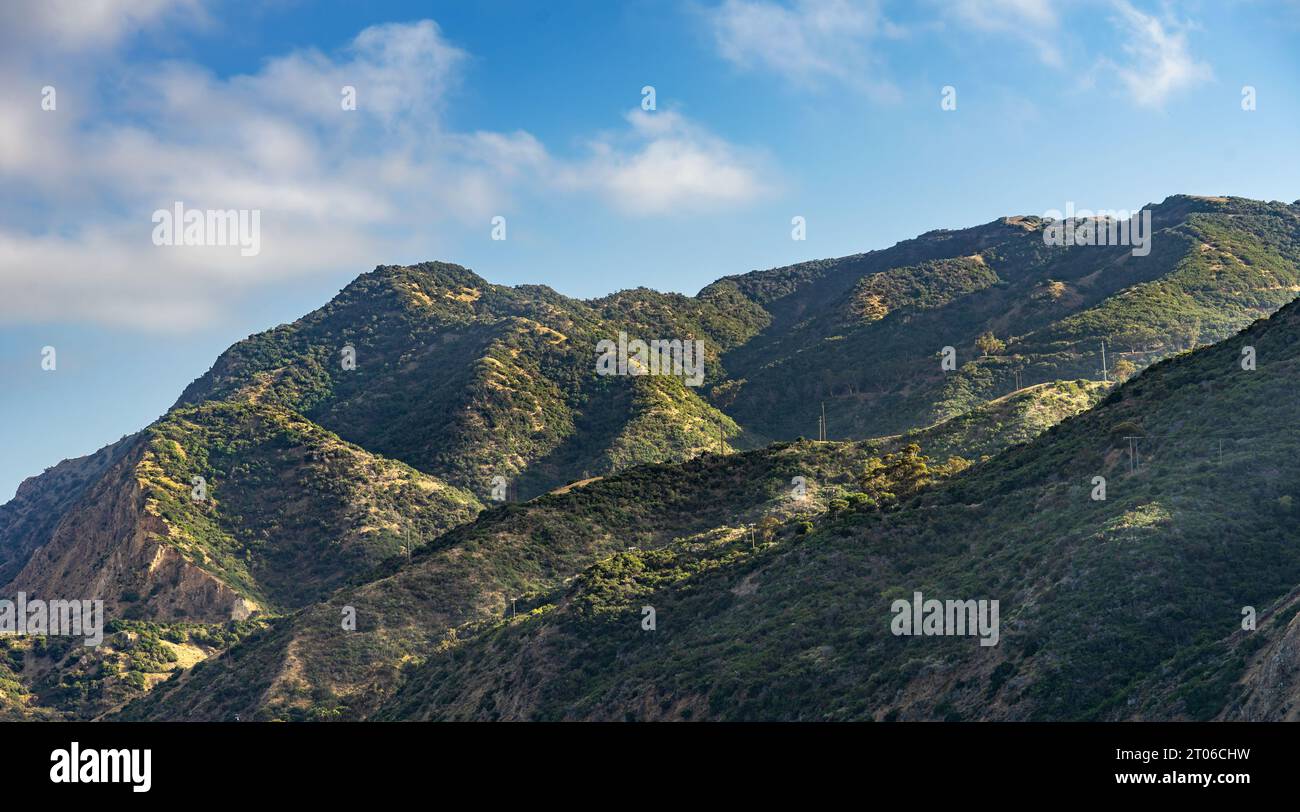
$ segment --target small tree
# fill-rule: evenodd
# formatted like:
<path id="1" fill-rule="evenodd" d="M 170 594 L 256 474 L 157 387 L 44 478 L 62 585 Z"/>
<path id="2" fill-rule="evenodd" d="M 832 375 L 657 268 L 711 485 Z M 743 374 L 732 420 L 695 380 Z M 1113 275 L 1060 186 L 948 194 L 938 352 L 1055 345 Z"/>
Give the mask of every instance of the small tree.
<path id="1" fill-rule="evenodd" d="M 1136 365 L 1131 361 L 1127 359 L 1119 359 L 1115 364 L 1113 370 L 1114 377 L 1117 382 L 1123 382 L 1129 379 L 1137 370 Z"/>
<path id="2" fill-rule="evenodd" d="M 931 468 L 935 475 L 942 478 L 953 476 L 970 467 L 972 463 L 968 460 L 960 456 L 954 455 L 950 455 L 946 462 L 932 467 Z"/>
<path id="3" fill-rule="evenodd" d="M 987 331 L 979 336 L 976 341 L 976 346 L 983 356 L 993 355 L 999 353 L 1005 349 L 1005 343 L 997 338 L 991 331 Z"/>
<path id="4" fill-rule="evenodd" d="M 922 455 L 918 444 L 912 443 L 897 452 L 887 454 L 882 458 L 872 458 L 867 461 L 861 480 L 862 490 L 873 503 L 884 506 L 894 504 L 913 495 L 930 482 L 932 478 L 928 463 L 928 458 Z"/>

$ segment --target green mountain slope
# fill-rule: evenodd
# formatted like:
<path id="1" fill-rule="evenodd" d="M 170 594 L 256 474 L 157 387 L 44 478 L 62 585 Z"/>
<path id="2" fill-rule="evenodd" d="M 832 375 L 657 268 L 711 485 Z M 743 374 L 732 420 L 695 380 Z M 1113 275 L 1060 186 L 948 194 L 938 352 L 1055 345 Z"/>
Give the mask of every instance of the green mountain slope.
<path id="1" fill-rule="evenodd" d="M 106 618 L 216 622 L 243 618 L 254 611 L 279 611 L 307 604 L 388 558 L 471 518 L 482 507 L 472 496 L 402 464 L 371 455 L 281 407 L 213 402 L 177 409 L 132 441 L 132 446 L 87 493 L 83 509 L 69 513 L 0 592 L 63 596 L 92 596 L 104 599 Z"/>
<path id="2" fill-rule="evenodd" d="M 201 667 L 162 692 L 125 710 L 124 718 L 357 718 L 370 716 L 385 695 L 397 689 L 407 674 L 399 666 L 456 654 L 456 641 L 511 618 L 548 607 L 584 569 L 671 559 L 672 550 L 683 549 L 700 558 L 735 556 L 771 546 L 775 533 L 800 534 L 867 497 L 861 492 L 864 470 L 887 449 L 902 445 L 894 438 L 884 442 L 777 444 L 763 450 L 722 457 L 710 454 L 680 465 L 646 466 L 523 504 L 489 511 L 473 523 L 449 533 L 408 566 L 356 589 L 349 589 L 287 620 L 273 633 Z M 1037 386 L 1016 395 L 1010 408 L 999 405 L 917 433 L 916 439 L 948 456 L 1002 451 L 1005 444 L 1027 439 L 1050 424 L 1042 415 L 1080 412 L 1099 390 L 1066 383 L 1059 387 Z M 346 606 L 357 610 L 357 631 L 343 630 L 341 621 Z"/>
<path id="3" fill-rule="evenodd" d="M 1286 640 L 1293 638 L 1300 555 L 1291 507 L 1300 487 L 1296 435 L 1284 429 L 1300 418 L 1300 306 L 1292 305 L 1227 341 L 1156 365 L 1088 411 L 912 499 L 898 511 L 850 510 L 807 535 L 777 534 L 780 541 L 755 552 L 673 546 L 649 559 L 611 559 L 591 567 L 543 611 L 492 627 L 427 663 L 378 713 L 381 718 L 626 719 L 1053 719 L 1282 717 L 1294 699 L 1263 698 L 1261 674 L 1282 669 Z M 897 636 L 891 633 L 891 602 L 918 592 L 937 599 L 1000 600 L 1000 641 L 986 648 L 971 636 Z M 1255 633 L 1240 631 L 1243 606 L 1257 607 L 1265 621 Z M 1245 371 L 1240 364 L 1244 345 L 1258 352 L 1258 369 Z M 642 606 L 656 607 L 657 628 L 642 629 Z M 1127 458 L 1130 436 L 1144 436 L 1135 465 Z M 1107 478 L 1106 500 L 1093 500 L 1094 476 Z"/>
<path id="4" fill-rule="evenodd" d="M 772 438 L 812 432 L 820 401 L 825 401 L 831 438 L 891 435 L 957 414 L 1014 389 L 1017 371 L 1022 385 L 1074 378 L 1100 379 L 1102 341 L 1110 345 L 1109 367 L 1120 357 L 1140 367 L 1176 351 L 1222 339 L 1291 300 L 1300 288 L 1300 207 L 1240 199 L 1175 196 L 1152 208 L 1151 254 L 1137 257 L 1125 246 L 1047 246 L 1043 239 L 1044 222 L 1034 217 L 1012 217 L 966 230 L 933 232 L 882 251 L 726 278 L 771 314 L 771 322 L 759 335 L 724 355 L 730 376 L 743 381 L 728 412 L 749 430 Z M 977 338 L 989 331 L 1006 346 L 986 357 L 976 346 Z M 942 371 L 939 354 L 945 346 L 954 348 L 958 370 Z"/>
<path id="5" fill-rule="evenodd" d="M 993 400 L 928 427 L 885 439 L 887 448 L 898 448 L 912 442 L 917 443 L 929 456 L 939 459 L 954 455 L 975 461 L 995 455 L 1010 445 L 1027 442 L 1063 420 L 1092 408 L 1106 393 L 1112 384 L 1099 381 L 1076 380 L 1037 384 Z"/>
<path id="6" fill-rule="evenodd" d="M 205 664 L 124 711 L 124 718 L 304 718 L 356 718 L 368 715 L 402 677 L 402 666 L 429 657 L 458 637 L 457 629 L 532 610 L 593 562 L 624 550 L 655 550 L 682 538 L 735 538 L 765 514 L 814 516 L 847 487 L 871 451 L 870 445 L 802 444 L 737 455 L 705 455 L 682 465 L 642 467 L 524 504 L 495 508 L 416 553 L 412 562 L 360 587 L 342 590 L 328 600 L 279 623 L 273 633 Z M 356 630 L 343 628 L 345 606 L 356 610 Z M 806 499 L 795 499 L 793 478 L 806 478 Z"/>
<path id="7" fill-rule="evenodd" d="M 672 419 L 681 412 L 737 433 L 732 423 L 679 381 L 603 377 L 595 375 L 596 343 L 626 330 L 630 336 L 699 338 L 709 343 L 711 354 L 757 329 L 738 314 L 737 296 L 686 297 L 643 290 L 626 292 L 588 304 L 537 286 L 505 287 L 493 285 L 460 266 L 428 263 L 410 267 L 382 267 L 350 284 L 332 303 L 294 323 L 253 337 L 232 347 L 181 396 L 182 404 L 217 398 L 273 403 L 291 408 L 358 445 L 405 462 L 487 499 L 495 476 L 512 481 L 523 499 L 586 476 L 603 474 L 629 463 L 680 459 L 700 446 L 698 429 L 690 422 Z M 341 354 L 346 346 L 355 351 L 355 369 L 344 368 Z M 640 444 L 628 438 L 626 429 L 639 420 Z M 751 323 L 762 312 L 749 304 Z"/>

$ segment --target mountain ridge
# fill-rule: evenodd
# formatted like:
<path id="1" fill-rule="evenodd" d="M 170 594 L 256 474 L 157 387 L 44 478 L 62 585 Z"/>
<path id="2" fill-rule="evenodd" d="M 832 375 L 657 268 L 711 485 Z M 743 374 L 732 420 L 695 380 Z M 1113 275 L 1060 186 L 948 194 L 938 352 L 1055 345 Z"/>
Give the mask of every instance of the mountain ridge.
<path id="1" fill-rule="evenodd" d="M 886 481 L 921 463 L 908 444 L 919 443 L 942 479 L 976 461 L 1005 458 L 1070 416 L 1113 401 L 1096 378 L 1137 372 L 1245 327 L 1300 292 L 1300 205 L 1175 195 L 1152 207 L 1152 252 L 1135 257 L 1126 246 L 1047 246 L 1042 217 L 1010 216 L 971 228 L 932 231 L 886 249 L 719 278 L 692 297 L 637 287 L 589 300 L 570 299 L 543 285 L 501 286 L 451 262 L 379 267 L 355 279 L 321 309 L 231 345 L 152 426 L 88 457 L 69 460 L 22 484 L 18 497 L 0 508 L 0 577 L 4 590 L 101 598 L 124 621 L 160 624 L 184 641 L 177 624 L 241 623 L 250 616 L 272 618 L 271 628 L 202 649 L 210 659 L 245 636 L 244 651 L 290 634 L 298 648 L 317 640 L 285 617 L 325 612 L 332 599 L 464 533 L 513 506 L 581 482 L 593 483 L 568 493 L 596 499 L 629 475 L 786 443 L 815 434 L 824 407 L 826 437 L 861 444 L 832 475 L 844 484 L 818 510 L 834 518 L 895 503 Z M 395 691 L 403 679 L 388 656 L 426 658 L 433 627 L 397 619 L 394 640 L 374 651 L 373 673 L 336 684 L 318 660 L 305 683 L 293 652 L 273 672 L 300 675 L 267 690 L 267 713 L 359 713 L 351 697 L 375 677 Z M 601 376 L 595 371 L 596 343 L 620 334 L 702 341 L 707 369 L 703 387 L 670 375 Z M 586 537 L 564 559 L 566 579 L 626 551 Z M 473 602 L 449 611 L 446 630 L 494 616 Z M 691 531 L 729 539 L 729 522 L 715 511 L 712 525 Z M 322 701 L 298 702 L 299 690 L 324 692 Z M 957 359 L 951 370 L 940 364 L 949 349 Z M 708 555 L 690 565 L 713 569 Z"/>

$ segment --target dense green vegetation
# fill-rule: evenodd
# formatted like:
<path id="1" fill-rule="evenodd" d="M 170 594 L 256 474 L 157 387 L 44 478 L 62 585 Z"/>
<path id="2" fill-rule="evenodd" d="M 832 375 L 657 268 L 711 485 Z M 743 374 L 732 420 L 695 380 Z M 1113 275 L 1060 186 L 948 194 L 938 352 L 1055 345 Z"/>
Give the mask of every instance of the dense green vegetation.
<path id="1" fill-rule="evenodd" d="M 283 621 L 271 636 L 198 667 L 186 679 L 127 710 L 127 718 L 226 718 L 235 712 L 262 718 L 352 718 L 368 714 L 400 678 L 402 664 L 426 656 L 457 634 L 457 628 L 532 609 L 593 561 L 621 551 L 660 549 L 675 539 L 710 533 L 737 533 L 769 514 L 804 521 L 857 487 L 854 479 L 874 450 L 870 446 L 803 442 L 737 455 L 706 454 L 681 465 L 649 465 L 521 505 L 508 505 L 487 511 L 472 524 L 458 528 L 415 554 L 411 562 L 396 560 L 367 584 L 338 592 L 329 601 Z M 356 609 L 357 630 L 343 630 L 339 620 L 345 606 Z M 288 648 L 293 648 L 293 679 L 282 679 Z M 806 498 L 796 498 L 794 477 L 804 477 Z"/>
<path id="2" fill-rule="evenodd" d="M 855 286 L 850 303 L 851 313 L 867 322 L 877 321 L 897 311 L 919 311 L 939 308 L 965 295 L 990 287 L 1000 281 L 997 275 L 984 261 L 980 254 L 969 257 L 924 262 L 917 265 L 900 267 L 862 277 Z"/>
<path id="3" fill-rule="evenodd" d="M 0 715 L 11 713 L 13 718 L 94 719 L 140 696 L 154 686 L 207 657 L 232 646 L 266 626 L 263 620 L 231 621 L 217 624 L 173 623 L 115 620 L 106 624 L 103 642 L 97 646 L 84 646 L 81 637 L 0 637 Z"/>
<path id="4" fill-rule="evenodd" d="M 1291 509 L 1300 481 L 1292 463 L 1300 447 L 1287 427 L 1300 418 L 1294 383 L 1300 373 L 1300 307 L 1293 305 L 1230 341 L 1158 364 L 1107 397 L 1104 403 L 883 513 L 866 501 L 829 517 L 808 534 L 787 532 L 754 551 L 735 544 L 676 545 L 652 557 L 619 557 L 594 565 L 546 610 L 480 631 L 423 666 L 379 713 L 383 718 L 556 719 L 1110 719 L 1153 713 L 1163 717 L 1211 718 L 1241 706 L 1243 674 L 1255 652 L 1275 643 L 1295 609 L 1300 560 Z M 896 637 L 889 632 L 891 602 L 917 591 L 940 598 L 1000 600 L 1001 641 L 985 649 L 970 637 Z M 1240 630 L 1243 605 L 1271 618 L 1255 639 Z M 1141 463 L 1131 471 L 1124 436 L 1143 434 Z M 640 626 L 641 606 L 655 606 L 658 626 L 650 633 Z M 1257 348 L 1259 369 L 1242 369 L 1240 348 Z M 1093 500 L 1094 475 L 1108 478 L 1107 499 Z"/>
<path id="5" fill-rule="evenodd" d="M 162 517 L 168 532 L 163 541 L 178 548 L 186 558 L 264 609 L 294 608 L 325 596 L 359 572 L 365 572 L 386 559 L 411 550 L 474 516 L 482 507 L 474 497 L 400 463 L 371 455 L 284 408 L 240 403 L 210 402 L 177 409 L 146 431 L 147 452 L 135 470 L 145 495 L 145 512 Z M 195 478 L 201 477 L 207 494 L 203 500 L 193 499 Z"/>
<path id="6" fill-rule="evenodd" d="M 635 378 L 595 376 L 596 343 L 624 331 L 633 337 L 702 338 L 714 363 L 720 351 L 753 334 L 764 321 L 763 311 L 724 286 L 696 298 L 638 289 L 588 303 L 571 300 L 541 286 L 502 287 L 491 284 L 466 269 L 442 262 L 408 267 L 381 267 L 352 283 L 332 303 L 296 322 L 238 343 L 182 395 L 182 404 L 209 399 L 249 399 L 288 407 L 370 451 L 397 459 L 487 499 L 495 476 L 511 481 L 520 497 L 527 498 L 577 479 L 604 474 L 628 464 L 685 458 L 700 448 L 700 419 L 736 431 L 729 418 L 709 406 L 689 387 Z M 355 369 L 344 369 L 341 353 L 346 346 L 355 350 Z"/>
<path id="7" fill-rule="evenodd" d="M 930 456 L 942 459 L 955 455 L 977 461 L 994 455 L 1010 445 L 1027 442 L 1063 420 L 1087 410 L 1096 404 L 1109 389 L 1109 384 L 1099 381 L 1077 380 L 1037 384 L 988 402 L 932 426 L 907 432 L 896 441 L 919 443 Z"/>
<path id="8" fill-rule="evenodd" d="M 1300 287 L 1300 211 L 1296 207 L 1238 199 L 1175 196 L 1152 208 L 1154 232 L 1149 256 L 1132 256 L 1128 247 L 1088 246 L 1061 248 L 1044 245 L 1041 220 L 1010 217 L 978 228 L 927 234 L 880 252 L 728 278 L 772 314 L 771 325 L 723 357 L 729 375 L 745 381 L 727 412 L 749 431 L 772 438 L 813 433 L 820 402 L 825 402 L 831 438 L 858 438 L 898 433 L 956 415 L 1018 388 L 1038 383 L 1077 378 L 1102 379 L 1101 342 L 1108 343 L 1108 369 L 1122 358 L 1139 368 L 1176 352 L 1222 339 L 1293 299 Z M 943 346 L 955 348 L 958 370 L 946 373 L 938 363 Z M 976 343 L 986 333 L 1005 343 L 999 351 L 986 354 Z"/>

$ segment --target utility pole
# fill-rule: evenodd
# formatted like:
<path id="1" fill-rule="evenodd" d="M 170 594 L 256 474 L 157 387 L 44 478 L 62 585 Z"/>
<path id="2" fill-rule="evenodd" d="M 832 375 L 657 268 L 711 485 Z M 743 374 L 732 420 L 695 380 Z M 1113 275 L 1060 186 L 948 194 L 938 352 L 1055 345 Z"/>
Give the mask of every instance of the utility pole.
<path id="1" fill-rule="evenodd" d="M 827 432 L 825 411 L 824 400 L 821 403 L 821 423 L 820 428 L 821 434 L 820 441 L 825 441 L 827 436 Z"/>
<path id="2" fill-rule="evenodd" d="M 1131 473 L 1135 473 L 1139 464 L 1137 442 L 1144 437 L 1138 436 L 1126 436 L 1125 439 L 1129 440 L 1130 452 L 1130 467 Z"/>
<path id="3" fill-rule="evenodd" d="M 1104 382 L 1108 382 L 1107 366 L 1105 352 L 1105 343 L 1103 339 L 1101 342 L 1102 370 Z"/>

